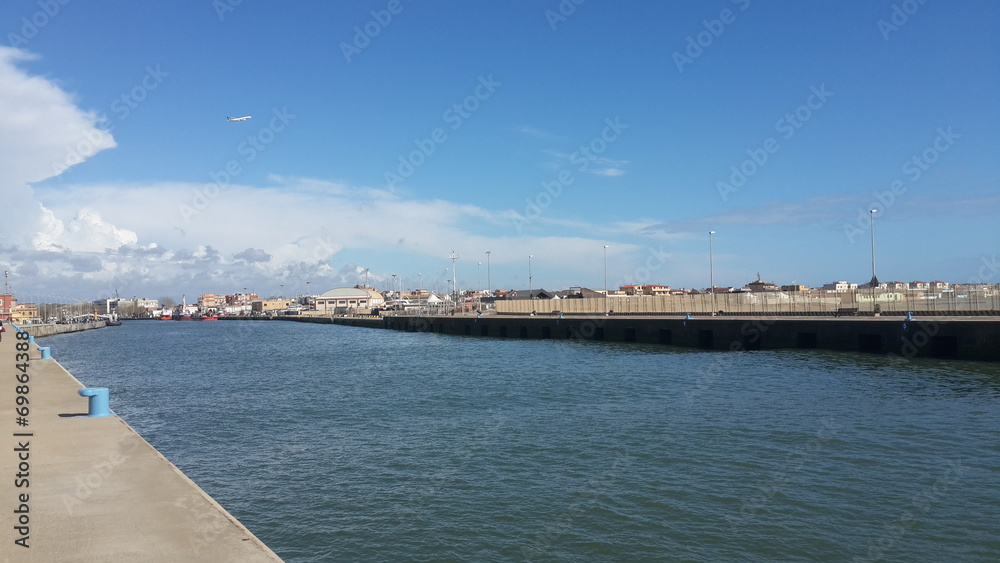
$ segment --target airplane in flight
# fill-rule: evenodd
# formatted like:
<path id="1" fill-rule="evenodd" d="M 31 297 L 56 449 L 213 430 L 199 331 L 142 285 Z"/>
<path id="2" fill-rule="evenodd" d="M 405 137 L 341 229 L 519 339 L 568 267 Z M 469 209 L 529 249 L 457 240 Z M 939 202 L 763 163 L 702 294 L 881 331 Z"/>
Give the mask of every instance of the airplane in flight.
<path id="1" fill-rule="evenodd" d="M 244 121 L 251 119 L 252 116 L 247 115 L 249 116 L 238 117 L 234 118 L 235 117 L 227 117 L 227 120 L 231 122 L 235 122 Z"/>

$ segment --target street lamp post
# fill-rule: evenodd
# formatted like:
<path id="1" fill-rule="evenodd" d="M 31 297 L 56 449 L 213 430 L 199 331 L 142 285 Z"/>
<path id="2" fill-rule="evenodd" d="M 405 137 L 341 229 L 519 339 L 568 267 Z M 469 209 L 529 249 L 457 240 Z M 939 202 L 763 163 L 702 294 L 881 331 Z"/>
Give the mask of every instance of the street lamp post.
<path id="1" fill-rule="evenodd" d="M 608 291 L 607 268 L 607 250 L 609 247 L 609 245 L 603 245 L 604 253 L 604 285 L 605 293 L 604 304 L 605 314 L 608 315 L 608 301 L 609 295 Z"/>
<path id="2" fill-rule="evenodd" d="M 481 261 L 477 263 L 477 301 L 480 301 L 477 305 L 477 310 L 481 309 L 481 267 L 482 263 Z"/>
<path id="3" fill-rule="evenodd" d="M 400 298 L 400 294 L 396 290 L 396 282 L 397 274 L 392 272 L 392 292 L 396 293 L 394 301 L 395 301 L 395 305 L 394 309 L 398 309 Z"/>
<path id="4" fill-rule="evenodd" d="M 453 277 L 452 284 L 452 289 L 454 293 L 455 301 L 454 300 L 455 305 L 458 305 L 458 296 L 459 298 L 457 287 L 457 270 L 455 266 L 456 261 L 459 257 L 453 250 L 449 257 L 452 261 L 452 273 Z M 464 305 L 463 307 L 463 313 L 464 311 Z"/>
<path id="5" fill-rule="evenodd" d="M 487 257 L 488 275 L 488 294 L 492 295 L 491 282 L 491 275 L 490 260 L 492 252 L 488 250 L 485 253 Z"/>
<path id="6" fill-rule="evenodd" d="M 531 260 L 534 255 L 528 255 L 529 275 L 529 300 L 533 300 L 532 276 Z"/>
<path id="7" fill-rule="evenodd" d="M 710 281 L 711 289 L 710 287 L 712 307 L 712 315 L 714 316 L 717 310 L 716 307 L 715 295 L 714 274 L 713 243 L 713 237 L 715 230 L 709 231 L 710 239 Z"/>
<path id="8" fill-rule="evenodd" d="M 870 280 L 873 308 L 875 312 L 876 302 L 875 304 L 876 289 L 879 284 L 876 274 L 875 251 L 875 237 L 874 214 L 879 210 L 875 209 L 871 209 L 870 212 L 871 238 L 872 273 L 872 279 Z"/>

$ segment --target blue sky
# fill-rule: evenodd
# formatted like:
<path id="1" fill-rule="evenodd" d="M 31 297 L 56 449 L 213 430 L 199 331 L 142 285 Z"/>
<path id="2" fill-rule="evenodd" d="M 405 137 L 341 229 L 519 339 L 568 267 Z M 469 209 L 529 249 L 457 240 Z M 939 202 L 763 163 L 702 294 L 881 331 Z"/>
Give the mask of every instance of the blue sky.
<path id="1" fill-rule="evenodd" d="M 161 297 L 253 290 L 264 295 L 294 294 L 359 283 L 366 267 L 376 288 L 398 273 L 405 286 L 445 289 L 454 250 L 460 288 L 487 286 L 487 255 L 493 288 L 527 288 L 529 253 L 534 288 L 604 287 L 604 244 L 607 248 L 608 284 L 652 283 L 701 288 L 709 285 L 709 229 L 717 286 L 740 286 L 755 279 L 814 286 L 840 279 L 863 283 L 871 277 L 869 209 L 876 208 L 876 254 L 879 279 L 1000 282 L 997 264 L 1000 133 L 1000 5 L 986 1 L 710 2 L 486 1 L 247 2 L 213 1 L 63 3 L 13 0 L 0 4 L 0 154 L 3 215 L 0 261 L 22 300 L 93 299 L 113 294 Z M 226 116 L 253 115 L 249 121 L 227 122 Z"/>

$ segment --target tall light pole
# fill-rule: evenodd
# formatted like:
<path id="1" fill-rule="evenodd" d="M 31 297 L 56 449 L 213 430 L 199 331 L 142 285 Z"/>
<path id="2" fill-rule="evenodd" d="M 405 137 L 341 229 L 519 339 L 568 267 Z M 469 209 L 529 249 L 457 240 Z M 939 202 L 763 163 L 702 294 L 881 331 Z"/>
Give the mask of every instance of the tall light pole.
<path id="1" fill-rule="evenodd" d="M 396 281 L 397 275 L 398 274 L 395 273 L 391 274 L 392 278 L 392 290 L 395 294 L 396 292 L 395 300 L 398 305 L 400 295 L 399 294 L 396 290 Z"/>
<path id="2" fill-rule="evenodd" d="M 605 295 L 604 304 L 605 314 L 608 315 L 608 301 L 609 295 L 608 291 L 607 268 L 607 250 L 609 247 L 609 245 L 603 245 L 604 253 L 604 283 Z"/>
<path id="3" fill-rule="evenodd" d="M 480 302 L 479 306 L 477 309 L 481 308 L 481 268 L 482 263 L 481 261 L 477 263 L 477 292 L 478 296 L 477 298 Z"/>
<path id="4" fill-rule="evenodd" d="M 709 231 L 710 239 L 710 275 L 712 310 L 712 315 L 715 315 L 717 310 L 715 298 L 714 271 L 713 246 L 713 237 L 715 230 Z"/>
<path id="5" fill-rule="evenodd" d="M 872 267 L 872 278 L 870 282 L 873 305 L 873 312 L 875 308 L 875 298 L 876 288 L 879 284 L 876 274 L 875 255 L 875 237 L 874 214 L 879 210 L 875 209 L 871 209 L 870 212 L 871 234 L 871 245 Z"/>
<path id="6" fill-rule="evenodd" d="M 455 266 L 456 261 L 459 257 L 453 250 L 449 257 L 452 261 L 452 275 L 453 273 L 452 288 L 454 293 L 455 299 L 455 304 L 458 304 L 457 277 L 457 270 Z"/>
<path id="7" fill-rule="evenodd" d="M 487 257 L 488 275 L 488 294 L 492 295 L 491 282 L 491 276 L 490 259 L 492 252 L 488 250 L 485 253 Z"/>
<path id="8" fill-rule="evenodd" d="M 528 255 L 529 275 L 529 300 L 533 299 L 532 276 L 531 260 L 534 255 Z"/>

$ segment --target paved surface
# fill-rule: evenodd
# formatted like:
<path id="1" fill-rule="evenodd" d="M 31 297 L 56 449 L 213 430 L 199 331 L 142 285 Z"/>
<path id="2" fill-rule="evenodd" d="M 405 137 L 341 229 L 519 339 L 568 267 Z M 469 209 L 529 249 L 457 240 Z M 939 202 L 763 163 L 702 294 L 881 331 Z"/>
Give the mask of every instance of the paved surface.
<path id="1" fill-rule="evenodd" d="M 118 417 L 92 418 L 80 416 L 88 411 L 88 398 L 77 394 L 83 385 L 54 360 L 40 360 L 36 344 L 30 347 L 26 379 L 18 366 L 16 333 L 8 323 L 0 345 L 0 561 L 21 562 L 128 561 L 190 561 L 235 562 L 280 561 L 279 557 Z M 27 406 L 27 426 L 19 425 L 17 409 Z M 27 404 L 17 404 L 18 397 L 26 397 Z"/>

